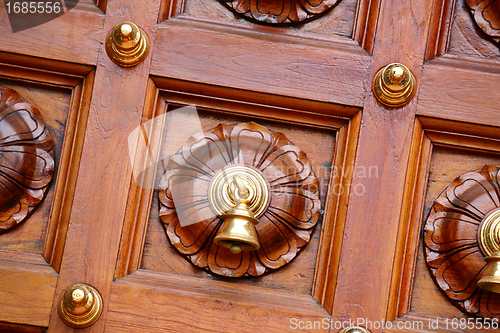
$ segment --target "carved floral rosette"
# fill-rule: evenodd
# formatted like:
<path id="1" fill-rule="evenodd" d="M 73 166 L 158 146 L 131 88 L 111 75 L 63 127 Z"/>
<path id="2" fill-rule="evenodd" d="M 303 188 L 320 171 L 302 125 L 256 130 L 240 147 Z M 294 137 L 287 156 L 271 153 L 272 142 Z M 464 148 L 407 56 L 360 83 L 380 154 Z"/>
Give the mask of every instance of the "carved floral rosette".
<path id="1" fill-rule="evenodd" d="M 329 10 L 336 6 L 342 0 L 231 0 L 227 1 L 223 0 L 218 0 L 236 15 L 256 23 L 273 24 L 293 24 L 304 23 L 313 20 L 324 14 Z"/>
<path id="2" fill-rule="evenodd" d="M 492 211 L 500 207 L 500 172 L 497 167 L 490 165 L 485 165 L 482 169 L 466 173 L 456 178 L 441 194 L 434 202 L 429 216 L 425 224 L 425 233 L 424 238 L 427 266 L 437 285 L 456 306 L 468 314 L 480 317 L 500 319 L 500 295 L 478 288 L 477 283 L 482 277 L 486 264 L 481 248 L 478 235 L 481 223 Z"/>
<path id="3" fill-rule="evenodd" d="M 272 131 L 253 122 L 237 124 L 233 127 L 221 123 L 213 130 L 192 136 L 177 154 L 171 157 L 168 162 L 168 167 L 162 179 L 159 192 L 160 209 L 159 216 L 164 224 L 166 233 L 172 245 L 194 265 L 219 275 L 229 277 L 258 276 L 279 268 L 291 261 L 308 242 L 321 213 L 321 205 L 318 195 L 319 183 L 313 172 L 305 153 L 288 140 L 283 133 Z M 213 241 L 223 221 L 213 212 L 208 199 L 209 186 L 215 175 L 225 168 L 232 165 L 246 165 L 258 171 L 270 185 L 270 199 L 268 208 L 259 218 L 259 223 L 255 226 L 260 246 L 258 250 L 233 253 L 227 248 L 216 245 Z M 172 188 L 184 186 L 186 194 L 177 200 L 173 199 Z M 179 213 L 199 222 L 180 226 Z"/>
<path id="4" fill-rule="evenodd" d="M 39 111 L 32 105 L 23 101 L 18 93 L 12 89 L 0 90 L 0 232 L 3 232 L 25 221 L 42 200 L 52 178 L 54 169 L 54 162 L 52 149 L 53 142 L 48 129 Z"/>
<path id="5" fill-rule="evenodd" d="M 500 47 L 500 0 L 467 0 L 467 3 L 471 11 L 474 20 L 481 30 L 485 33 Z"/>

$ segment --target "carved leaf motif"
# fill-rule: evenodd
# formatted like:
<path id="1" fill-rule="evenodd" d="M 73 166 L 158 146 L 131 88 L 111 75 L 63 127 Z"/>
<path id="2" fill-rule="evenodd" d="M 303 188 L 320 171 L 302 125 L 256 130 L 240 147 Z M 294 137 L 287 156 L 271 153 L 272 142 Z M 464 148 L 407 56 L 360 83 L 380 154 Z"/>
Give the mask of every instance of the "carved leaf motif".
<path id="1" fill-rule="evenodd" d="M 431 213 L 427 219 L 424 228 L 425 233 L 424 239 L 427 265 L 432 276 L 439 287 L 453 303 L 463 311 L 472 315 L 488 318 L 500 318 L 500 295 L 480 289 L 477 284 L 486 265 L 478 240 L 478 231 L 483 218 L 490 212 L 500 206 L 500 188 L 498 180 L 499 168 L 486 164 L 481 170 L 466 173 L 456 178 L 441 194 L 434 202 Z"/>
<path id="2" fill-rule="evenodd" d="M 500 43 L 500 0 L 467 0 L 467 3 L 473 15 L 473 19 L 479 27 L 497 43 Z"/>
<path id="3" fill-rule="evenodd" d="M 9 229 L 26 220 L 42 199 L 53 176 L 54 164 L 52 153 L 53 141 L 39 111 L 30 104 L 23 102 L 19 94 L 13 89 L 0 90 L 0 232 L 4 232 Z"/>
<path id="4" fill-rule="evenodd" d="M 321 210 L 321 205 L 318 195 L 319 183 L 313 172 L 305 153 L 295 146 L 281 133 L 273 132 L 258 124 L 250 122 L 236 125 L 232 128 L 224 124 L 220 124 L 212 131 L 192 136 L 178 153 L 170 158 L 159 192 L 160 211 L 159 215 L 165 226 L 165 231 L 173 246 L 193 264 L 216 274 L 229 277 L 250 276 L 259 276 L 289 263 L 309 241 L 311 233 L 319 218 Z M 213 241 L 223 221 L 212 210 L 208 201 L 208 189 L 211 180 L 219 171 L 233 164 L 245 164 L 258 169 L 271 187 L 269 208 L 259 219 L 256 229 L 261 247 L 256 251 L 233 254 L 229 249 L 217 246 Z M 189 223 L 179 224 L 180 219 Z M 172 191 L 178 191 L 178 195 L 173 195 Z"/>
<path id="5" fill-rule="evenodd" d="M 227 1 L 223 0 L 218 0 L 234 13 L 243 18 L 257 23 L 272 24 L 293 24 L 304 23 L 314 19 L 322 15 L 337 5 L 342 0 L 231 0 Z"/>

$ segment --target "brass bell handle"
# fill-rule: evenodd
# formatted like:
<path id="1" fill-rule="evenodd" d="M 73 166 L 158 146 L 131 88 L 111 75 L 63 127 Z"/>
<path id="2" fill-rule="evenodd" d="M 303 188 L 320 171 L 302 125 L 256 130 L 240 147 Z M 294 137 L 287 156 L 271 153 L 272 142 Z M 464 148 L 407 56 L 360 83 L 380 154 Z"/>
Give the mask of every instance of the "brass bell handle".
<path id="1" fill-rule="evenodd" d="M 235 188 L 234 192 L 236 204 L 237 205 L 244 200 L 248 198 L 249 194 L 249 192 L 247 188 L 243 182 L 240 176 L 236 175 L 233 178 L 233 183 L 235 184 Z"/>

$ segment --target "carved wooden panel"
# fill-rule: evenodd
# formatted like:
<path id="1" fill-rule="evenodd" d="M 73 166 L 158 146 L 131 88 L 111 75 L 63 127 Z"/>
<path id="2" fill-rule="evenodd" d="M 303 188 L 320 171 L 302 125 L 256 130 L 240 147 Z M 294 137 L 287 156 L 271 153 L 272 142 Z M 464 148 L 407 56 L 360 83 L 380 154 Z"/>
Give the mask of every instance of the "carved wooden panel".
<path id="1" fill-rule="evenodd" d="M 486 265 L 478 237 L 478 231 L 481 223 L 490 212 L 500 207 L 500 173 L 497 167 L 490 165 L 485 165 L 482 169 L 466 173 L 456 178 L 441 194 L 434 202 L 431 213 L 426 222 L 424 239 L 427 265 L 437 285 L 455 305 L 468 314 L 488 318 L 500 318 L 500 295 L 480 289 L 477 284 Z"/>
<path id="2" fill-rule="evenodd" d="M 262 1 L 256 0 L 218 0 L 234 13 L 241 17 L 257 23 L 274 24 L 291 24 L 304 23 L 317 18 L 336 6 L 342 0 L 317 0 L 313 1 L 307 0 L 266 0 Z"/>
<path id="3" fill-rule="evenodd" d="M 310 240 L 311 233 L 319 218 L 321 205 L 318 195 L 319 183 L 304 152 L 287 139 L 283 133 L 271 131 L 261 125 L 251 122 L 237 125 L 233 127 L 220 123 L 214 130 L 193 136 L 188 140 L 179 153 L 170 158 L 164 178 L 166 188 L 159 191 L 160 209 L 160 217 L 165 224 L 166 232 L 172 244 L 195 265 L 219 275 L 231 277 L 248 276 L 258 276 L 281 267 L 291 261 Z M 270 186 L 270 200 L 269 207 L 259 219 L 256 229 L 261 247 L 255 251 L 245 251 L 235 254 L 226 248 L 220 247 L 212 242 L 223 221 L 213 212 L 208 199 L 209 184 L 218 172 L 230 165 L 250 165 L 261 174 Z M 176 200 L 172 194 L 175 186 L 181 187 L 185 192 L 180 200 Z M 179 216 L 187 216 L 196 223 L 181 225 Z"/>
<path id="4" fill-rule="evenodd" d="M 0 218 L 0 231 L 4 232 L 26 220 L 43 198 L 54 172 L 53 145 L 52 138 L 39 111 L 30 104 L 23 101 L 18 93 L 12 89 L 2 89 L 0 93 Z"/>

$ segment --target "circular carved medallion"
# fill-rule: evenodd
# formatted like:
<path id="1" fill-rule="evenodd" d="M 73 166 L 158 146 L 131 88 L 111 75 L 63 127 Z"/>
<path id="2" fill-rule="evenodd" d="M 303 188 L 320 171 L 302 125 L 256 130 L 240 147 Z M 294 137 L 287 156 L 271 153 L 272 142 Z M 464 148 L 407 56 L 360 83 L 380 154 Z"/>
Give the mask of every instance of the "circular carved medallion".
<path id="1" fill-rule="evenodd" d="M 466 173 L 456 178 L 441 194 L 434 202 L 429 216 L 425 224 L 425 234 L 424 238 L 427 266 L 437 285 L 455 305 L 465 312 L 475 316 L 500 319 L 500 295 L 478 288 L 477 283 L 483 275 L 486 265 L 484 257 L 494 250 L 499 250 L 493 244 L 497 241 L 486 235 L 499 236 L 488 232 L 488 230 L 498 230 L 498 209 L 500 205 L 500 173 L 497 167 L 490 165 L 485 165 L 482 169 Z"/>
<path id="2" fill-rule="evenodd" d="M 283 24 L 288 25 L 308 22 L 319 17 L 337 5 L 342 0 L 234 0 L 232 1 L 218 0 L 236 15 L 255 23 L 268 24 Z"/>
<path id="3" fill-rule="evenodd" d="M 43 198 L 53 175 L 54 163 L 52 150 L 53 142 L 45 123 L 39 111 L 29 103 L 23 102 L 19 94 L 13 89 L 0 90 L 0 232 L 4 232 L 9 229 L 26 220 Z"/>
<path id="4" fill-rule="evenodd" d="M 281 267 L 291 261 L 308 242 L 321 213 L 321 205 L 318 195 L 319 183 L 313 172 L 305 153 L 288 140 L 283 133 L 271 131 L 251 121 L 231 127 L 222 123 L 211 131 L 192 136 L 177 154 L 170 158 L 159 191 L 160 210 L 159 215 L 164 224 L 166 233 L 172 245 L 194 265 L 216 274 L 229 277 L 258 276 Z M 234 170 L 236 166 L 246 166 L 255 171 L 255 175 L 251 172 L 241 180 L 247 184 L 255 183 L 255 189 L 269 189 L 269 199 L 259 217 L 259 223 L 255 226 L 260 248 L 254 251 L 244 251 L 234 254 L 227 248 L 216 245 L 213 241 L 223 222 L 213 208 L 208 198 L 212 182 L 224 184 L 223 178 L 219 177 L 221 170 Z M 251 206 L 252 186 L 248 186 L 250 192 L 248 200 Z M 230 198 L 225 199 L 221 196 L 221 202 L 230 202 Z"/>

